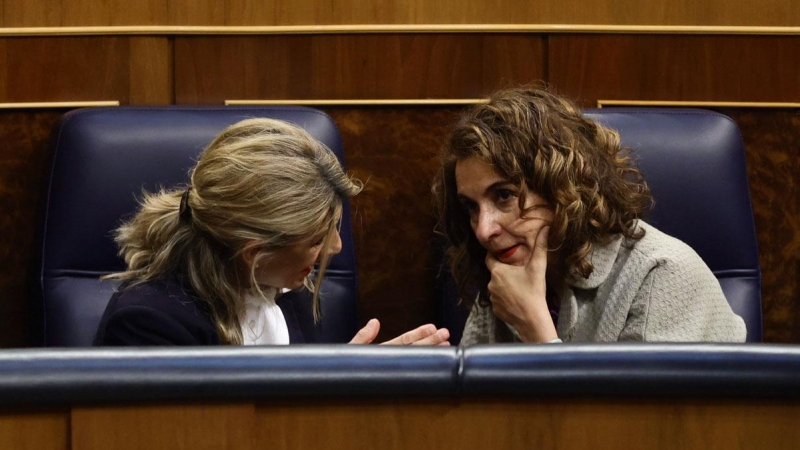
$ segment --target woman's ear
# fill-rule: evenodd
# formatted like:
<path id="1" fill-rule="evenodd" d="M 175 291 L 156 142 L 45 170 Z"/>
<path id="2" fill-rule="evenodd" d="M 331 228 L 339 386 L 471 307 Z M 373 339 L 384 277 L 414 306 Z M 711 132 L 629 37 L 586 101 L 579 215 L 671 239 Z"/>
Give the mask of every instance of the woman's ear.
<path id="1" fill-rule="evenodd" d="M 252 266 L 260 249 L 259 242 L 258 240 L 252 239 L 246 243 L 245 247 L 241 254 L 242 261 L 247 269 L 251 269 Z"/>

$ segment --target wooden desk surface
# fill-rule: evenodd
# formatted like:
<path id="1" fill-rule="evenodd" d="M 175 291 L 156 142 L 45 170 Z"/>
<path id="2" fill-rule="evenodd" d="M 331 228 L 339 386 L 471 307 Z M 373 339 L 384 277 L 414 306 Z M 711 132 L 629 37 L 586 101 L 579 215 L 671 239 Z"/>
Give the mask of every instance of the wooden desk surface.
<path id="1" fill-rule="evenodd" d="M 282 449 L 459 449 L 613 449 L 630 448 L 653 449 L 721 449 L 768 448 L 772 450 L 796 448 L 800 439 L 800 402 L 727 400 L 578 400 L 502 399 L 464 400 L 441 398 L 428 400 L 299 400 L 264 403 L 196 403 L 75 407 L 70 410 L 4 411 L 0 416 L 0 442 L 3 448 L 28 449 L 187 449 L 222 449 L 243 450 L 259 448 Z"/>

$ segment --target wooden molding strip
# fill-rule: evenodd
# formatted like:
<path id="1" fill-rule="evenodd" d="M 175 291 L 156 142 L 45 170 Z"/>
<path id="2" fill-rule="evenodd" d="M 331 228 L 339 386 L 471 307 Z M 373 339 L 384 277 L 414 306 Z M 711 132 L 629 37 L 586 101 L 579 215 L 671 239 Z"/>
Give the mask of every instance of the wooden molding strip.
<path id="1" fill-rule="evenodd" d="M 120 106 L 120 101 L 74 101 L 72 102 L 26 102 L 4 103 L 0 103 L 0 109 L 31 109 L 54 108 L 71 108 L 94 107 L 116 106 Z"/>
<path id="2" fill-rule="evenodd" d="M 227 106 L 260 105 L 285 105 L 308 106 L 400 106 L 404 105 L 411 106 L 431 105 L 435 106 L 456 105 L 472 105 L 486 102 L 486 99 L 290 99 L 286 100 L 283 99 L 279 100 L 225 100 L 224 104 Z"/>
<path id="3" fill-rule="evenodd" d="M 562 24 L 431 24 L 424 25 L 406 24 L 402 25 L 309 25 L 287 26 L 107 26 L 63 27 L 22 27 L 0 28 L 0 36 L 95 35 L 209 35 L 338 34 L 404 33 L 549 33 L 650 34 L 749 35 L 800 35 L 800 27 L 748 26 L 701 26 L 679 25 L 596 25 Z"/>
<path id="4" fill-rule="evenodd" d="M 737 102 L 715 101 L 666 101 L 634 100 L 605 100 L 600 99 L 596 101 L 598 108 L 618 106 L 668 107 L 729 107 L 752 108 L 800 108 L 800 103 L 772 102 Z"/>

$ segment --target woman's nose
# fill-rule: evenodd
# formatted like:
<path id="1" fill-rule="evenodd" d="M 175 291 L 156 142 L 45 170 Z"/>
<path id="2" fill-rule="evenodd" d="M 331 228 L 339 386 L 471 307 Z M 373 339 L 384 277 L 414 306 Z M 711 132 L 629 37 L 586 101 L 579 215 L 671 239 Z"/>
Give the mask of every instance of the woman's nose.
<path id="1" fill-rule="evenodd" d="M 334 255 L 340 253 L 342 249 L 342 242 L 341 237 L 339 232 L 337 231 L 335 234 L 333 243 L 330 250 L 331 255 Z"/>
<path id="2" fill-rule="evenodd" d="M 474 232 L 479 242 L 485 246 L 491 239 L 493 237 L 500 234 L 501 228 L 497 216 L 496 211 L 490 210 L 485 210 L 481 209 L 477 214 L 474 224 Z"/>

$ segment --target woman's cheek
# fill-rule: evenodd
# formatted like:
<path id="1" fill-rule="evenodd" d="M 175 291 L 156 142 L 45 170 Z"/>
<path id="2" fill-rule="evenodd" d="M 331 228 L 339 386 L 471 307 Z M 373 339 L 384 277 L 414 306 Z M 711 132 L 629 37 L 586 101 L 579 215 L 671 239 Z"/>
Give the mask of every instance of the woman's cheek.
<path id="1" fill-rule="evenodd" d="M 518 236 L 524 237 L 526 243 L 535 243 L 536 237 L 539 231 L 543 225 L 540 220 L 532 219 L 522 219 L 516 223 L 514 228 L 515 232 Z"/>

